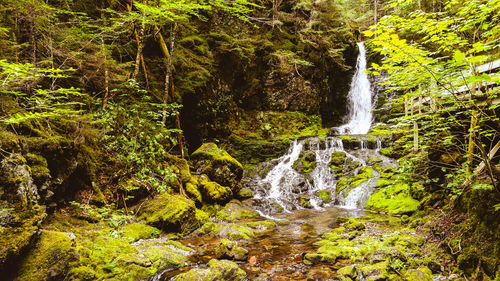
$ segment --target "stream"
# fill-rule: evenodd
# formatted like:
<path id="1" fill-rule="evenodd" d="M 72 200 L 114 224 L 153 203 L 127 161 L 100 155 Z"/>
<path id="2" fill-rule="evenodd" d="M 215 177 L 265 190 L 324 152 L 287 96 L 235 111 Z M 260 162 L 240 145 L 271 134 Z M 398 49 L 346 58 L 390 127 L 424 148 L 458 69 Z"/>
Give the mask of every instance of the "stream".
<path id="1" fill-rule="evenodd" d="M 341 225 L 336 220 L 340 217 L 347 218 L 363 216 L 368 213 L 363 209 L 371 193 L 375 190 L 380 171 L 386 168 L 395 168 L 398 164 L 377 152 L 382 148 L 382 140 L 367 135 L 372 123 L 372 94 L 369 81 L 365 72 L 366 68 L 365 48 L 363 43 L 358 43 L 360 53 L 348 96 L 349 104 L 349 112 L 344 121 L 344 125 L 332 129 L 333 135 L 325 138 L 313 138 L 294 140 L 286 154 L 261 165 L 260 172 L 255 176 L 242 180 L 245 186 L 253 191 L 254 197 L 243 202 L 243 207 L 258 212 L 259 216 L 248 218 L 239 218 L 237 223 L 241 224 L 273 220 L 277 227 L 260 229 L 253 238 L 238 241 L 238 246 L 245 248 L 248 252 L 247 258 L 240 261 L 238 266 L 246 272 L 248 280 L 326 280 L 336 275 L 336 271 L 347 264 L 347 260 L 339 259 L 333 264 L 321 263 L 307 266 L 303 261 L 304 255 L 317 247 L 315 243 L 321 240 L 323 234 Z M 167 280 L 196 266 L 203 268 L 207 266 L 208 261 L 216 256 L 216 246 L 221 238 L 215 231 L 190 236 L 180 241 L 185 245 L 198 250 L 189 258 L 194 265 L 164 272 L 151 280 Z M 341 192 L 338 188 L 343 177 L 349 179 Z M 334 167 L 335 157 L 340 157 L 339 165 Z M 330 200 L 325 200 L 320 194 L 328 194 Z M 369 174 L 366 179 L 362 177 L 365 173 Z"/>

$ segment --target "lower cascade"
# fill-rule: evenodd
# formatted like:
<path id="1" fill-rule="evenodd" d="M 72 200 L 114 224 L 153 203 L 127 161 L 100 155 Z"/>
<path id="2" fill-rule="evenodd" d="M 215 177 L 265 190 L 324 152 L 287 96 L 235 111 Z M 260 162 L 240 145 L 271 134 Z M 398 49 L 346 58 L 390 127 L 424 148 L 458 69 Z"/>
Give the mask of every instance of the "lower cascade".
<path id="1" fill-rule="evenodd" d="M 311 138 L 301 140 L 295 140 L 287 153 L 278 159 L 270 161 L 264 165 L 260 174 L 247 182 L 248 187 L 253 187 L 255 194 L 255 199 L 261 203 L 263 213 L 276 212 L 282 209 L 287 212 L 297 209 L 306 208 L 318 209 L 335 205 L 351 208 L 360 208 L 364 207 L 369 196 L 377 185 L 377 180 L 384 169 L 393 169 L 396 165 L 395 161 L 378 153 L 382 142 L 372 137 L 369 139 L 349 136 L 341 137 Z"/>

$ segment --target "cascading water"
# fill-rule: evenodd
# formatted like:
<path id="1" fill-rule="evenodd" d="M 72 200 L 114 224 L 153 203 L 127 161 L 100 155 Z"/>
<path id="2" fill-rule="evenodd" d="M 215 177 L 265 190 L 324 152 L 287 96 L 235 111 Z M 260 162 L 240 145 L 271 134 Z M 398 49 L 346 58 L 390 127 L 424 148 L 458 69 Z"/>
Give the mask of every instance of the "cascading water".
<path id="1" fill-rule="evenodd" d="M 366 52 L 364 42 L 358 42 L 359 54 L 357 61 L 356 70 L 351 83 L 351 87 L 348 96 L 348 110 L 347 123 L 337 128 L 337 133 L 342 135 L 349 134 L 347 135 L 356 134 L 367 134 L 370 128 L 372 121 L 372 115 L 371 111 L 372 107 L 371 86 L 367 75 L 365 72 L 367 64 L 366 57 Z"/>
<path id="2" fill-rule="evenodd" d="M 350 208 L 356 208 L 363 207 L 376 186 L 380 168 L 396 165 L 391 160 L 379 154 L 378 150 L 382 148 L 382 142 L 372 137 L 362 136 L 345 137 L 311 138 L 303 140 L 295 140 L 287 154 L 269 163 L 275 166 L 265 175 L 251 179 L 248 185 L 255 190 L 255 199 L 261 202 L 261 214 L 271 213 L 282 208 L 287 212 L 298 208 L 307 207 L 318 209 L 334 204 Z M 369 131 L 372 121 L 372 108 L 370 84 L 366 72 L 366 50 L 362 41 L 359 45 L 359 55 L 357 61 L 356 70 L 351 83 L 351 88 L 348 95 L 348 106 L 349 112 L 345 124 L 332 130 L 342 135 L 363 135 Z M 341 168 L 334 171 L 331 165 L 333 153 L 340 153 L 344 160 Z M 299 166 L 305 158 L 314 163 L 314 168 L 304 173 Z M 332 200 L 328 203 L 320 197 L 318 192 L 329 192 Z M 345 149 L 343 141 L 347 143 L 348 149 Z M 369 174 L 368 179 L 361 178 Z M 375 164 L 379 168 L 374 170 Z"/>

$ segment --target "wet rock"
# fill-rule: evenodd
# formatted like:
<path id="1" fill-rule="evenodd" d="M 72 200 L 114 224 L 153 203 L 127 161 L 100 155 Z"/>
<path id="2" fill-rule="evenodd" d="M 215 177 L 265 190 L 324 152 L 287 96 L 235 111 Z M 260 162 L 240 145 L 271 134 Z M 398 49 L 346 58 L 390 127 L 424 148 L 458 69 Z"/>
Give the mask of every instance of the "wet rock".
<path id="1" fill-rule="evenodd" d="M 213 143 L 205 143 L 194 152 L 191 156 L 195 168 L 198 174 L 207 174 L 210 179 L 223 186 L 230 187 L 233 192 L 238 192 L 241 187 L 240 181 L 243 174 L 243 168 L 241 164 L 224 150 L 217 147 L 217 145 Z"/>
<path id="2" fill-rule="evenodd" d="M 323 203 L 328 203 L 332 200 L 331 195 L 331 194 L 330 190 L 321 190 L 317 192 L 318 197 L 320 197 L 322 199 Z"/>
<path id="3" fill-rule="evenodd" d="M 48 280 L 60 280 L 64 279 L 68 272 L 70 263 L 74 262 L 78 260 L 78 256 L 70 236 L 63 232 L 49 231 L 43 230 L 40 237 L 33 250 L 31 250 L 20 266 L 20 269 L 15 281 Z"/>
<path id="4" fill-rule="evenodd" d="M 333 152 L 331 156 L 331 160 L 329 163 L 329 167 L 334 171 L 337 176 L 341 176 L 344 169 L 344 165 L 346 158 L 346 153 L 344 152 Z"/>
<path id="5" fill-rule="evenodd" d="M 246 261 L 248 257 L 248 250 L 245 249 L 239 246 L 238 245 L 235 241 L 231 241 L 226 239 L 222 239 L 219 243 L 216 249 L 216 253 L 215 254 L 217 259 L 228 259 L 240 261 Z"/>
<path id="6" fill-rule="evenodd" d="M 151 200 L 146 201 L 139 210 L 139 218 L 145 221 L 146 223 L 159 228 L 167 232 L 180 232 L 185 234 L 191 232 L 207 221 L 200 221 L 198 215 L 197 217 L 196 212 L 202 212 L 201 210 L 196 211 L 194 202 L 179 195 L 171 195 L 167 193 L 164 193 Z"/>
<path id="7" fill-rule="evenodd" d="M 304 153 L 305 152 L 301 152 L 298 159 L 293 163 L 292 167 L 293 169 L 307 177 L 316 167 L 317 166 L 316 159 L 316 154 L 313 150 L 309 150 Z"/>
<path id="8" fill-rule="evenodd" d="M 299 195 L 299 197 L 300 203 L 303 208 L 312 208 L 312 206 L 310 202 L 310 197 L 305 195 Z"/>
<path id="9" fill-rule="evenodd" d="M 243 280 L 246 276 L 246 272 L 240 269 L 236 263 L 226 260 L 221 260 L 211 259 L 208 264 L 208 268 L 201 268 L 199 267 L 192 269 L 185 273 L 180 274 L 173 278 L 174 281 L 196 281 L 200 280 L 209 281 L 216 281 L 223 280 L 230 281 Z"/>

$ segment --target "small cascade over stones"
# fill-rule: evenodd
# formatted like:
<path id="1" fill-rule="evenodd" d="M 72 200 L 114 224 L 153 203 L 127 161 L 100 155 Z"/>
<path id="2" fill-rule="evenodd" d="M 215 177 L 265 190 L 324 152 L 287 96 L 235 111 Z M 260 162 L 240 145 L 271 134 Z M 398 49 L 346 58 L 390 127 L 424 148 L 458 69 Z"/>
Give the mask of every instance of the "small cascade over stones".
<path id="1" fill-rule="evenodd" d="M 378 153 L 384 144 L 383 140 L 374 136 L 365 135 L 370 129 L 372 122 L 372 95 L 368 78 L 365 72 L 367 63 L 364 43 L 360 41 L 356 70 L 351 83 L 351 88 L 348 95 L 348 105 L 349 113 L 346 117 L 346 123 L 342 126 L 330 129 L 335 136 L 323 138 L 311 138 L 293 141 L 289 151 L 281 157 L 265 164 L 258 176 L 247 181 L 247 186 L 255 191 L 257 206 L 263 215 L 282 211 L 289 212 L 296 209 L 307 208 L 320 209 L 334 205 L 350 208 L 364 208 L 366 202 L 377 186 L 377 180 L 386 169 L 392 169 L 397 166 L 392 160 Z"/>
<path id="2" fill-rule="evenodd" d="M 384 170 L 392 170 L 396 165 L 393 160 L 378 153 L 378 149 L 382 146 L 382 141 L 372 137 L 363 139 L 352 136 L 344 136 L 340 137 L 312 138 L 300 140 L 295 140 L 287 153 L 278 159 L 264 164 L 261 174 L 251 179 L 247 179 L 246 185 L 254 190 L 254 198 L 257 203 L 256 208 L 263 214 L 269 214 L 283 211 L 288 212 L 298 209 L 319 209 L 336 205 L 348 208 L 360 208 L 364 207 L 369 196 L 375 189 L 377 185 L 377 179 Z"/>

